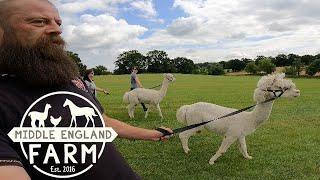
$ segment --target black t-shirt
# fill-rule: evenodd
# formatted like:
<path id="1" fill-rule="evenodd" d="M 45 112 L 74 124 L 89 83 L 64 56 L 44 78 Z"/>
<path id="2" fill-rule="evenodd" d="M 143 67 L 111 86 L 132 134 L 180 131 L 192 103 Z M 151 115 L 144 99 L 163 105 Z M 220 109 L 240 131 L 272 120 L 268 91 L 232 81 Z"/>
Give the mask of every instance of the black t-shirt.
<path id="1" fill-rule="evenodd" d="M 45 175 L 33 168 L 23 154 L 19 143 L 15 143 L 6 135 L 15 127 L 19 127 L 24 114 L 30 105 L 40 97 L 51 92 L 60 91 L 64 91 L 73 92 L 81 95 L 89 100 L 99 109 L 100 113 L 103 113 L 103 108 L 96 98 L 89 93 L 79 88 L 73 83 L 71 83 L 63 87 L 57 88 L 45 89 L 33 88 L 23 83 L 14 77 L 6 76 L 0 76 L 0 166 L 8 166 L 12 165 L 24 167 L 27 172 L 32 179 L 40 179 L 44 180 L 49 179 L 57 179 Z M 81 180 L 88 179 L 96 180 L 109 179 L 140 179 L 138 175 L 136 175 L 125 161 L 112 143 L 106 143 L 106 147 L 97 163 L 90 169 L 84 173 L 71 179 L 77 179 Z"/>

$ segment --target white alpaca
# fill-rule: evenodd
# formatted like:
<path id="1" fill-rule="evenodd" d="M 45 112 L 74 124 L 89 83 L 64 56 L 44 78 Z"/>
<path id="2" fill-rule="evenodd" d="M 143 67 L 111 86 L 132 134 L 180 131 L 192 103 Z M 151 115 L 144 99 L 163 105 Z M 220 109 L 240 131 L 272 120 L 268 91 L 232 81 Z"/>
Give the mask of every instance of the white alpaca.
<path id="1" fill-rule="evenodd" d="M 209 164 L 213 164 L 222 154 L 226 152 L 229 147 L 237 140 L 239 141 L 239 149 L 244 158 L 249 159 L 253 158 L 248 154 L 245 137 L 255 131 L 262 123 L 268 119 L 271 112 L 274 101 L 258 104 L 275 96 L 273 93 L 265 90 L 286 90 L 282 96 L 283 97 L 297 97 L 300 95 L 300 91 L 296 89 L 295 84 L 290 80 L 284 79 L 285 74 L 272 74 L 274 75 L 263 76 L 258 83 L 254 93 L 254 99 L 258 105 L 250 112 L 244 112 L 228 117 L 214 121 L 202 126 L 180 133 L 179 136 L 185 153 L 187 153 L 191 150 L 188 147 L 188 138 L 204 128 L 210 131 L 212 131 L 224 137 L 220 147 L 216 153 L 210 158 Z M 230 108 L 224 107 L 217 105 L 203 102 L 199 102 L 194 104 L 182 106 L 176 113 L 178 121 L 183 122 L 189 125 L 207 121 L 227 114 L 237 110 Z"/>
<path id="2" fill-rule="evenodd" d="M 48 112 L 51 107 L 51 105 L 46 103 L 44 112 L 40 112 L 34 111 L 28 113 L 28 115 L 31 119 L 31 127 L 35 128 L 37 127 L 36 124 L 35 124 L 37 120 L 39 121 L 39 125 L 38 127 L 45 127 L 45 123 L 43 122 L 47 119 L 48 115 Z"/>
<path id="3" fill-rule="evenodd" d="M 123 97 L 123 102 L 130 105 L 127 106 L 130 118 L 134 118 L 134 114 L 135 106 L 140 103 L 143 103 L 148 104 L 157 108 L 159 112 L 160 117 L 163 118 L 163 116 L 160 107 L 160 103 L 166 95 L 169 83 L 175 80 L 174 76 L 171 74 L 164 74 L 164 78 L 162 84 L 161 89 L 157 91 L 157 90 L 141 88 L 137 88 L 131 91 L 125 93 Z M 145 117 L 146 119 L 150 110 L 150 106 L 146 112 Z"/>

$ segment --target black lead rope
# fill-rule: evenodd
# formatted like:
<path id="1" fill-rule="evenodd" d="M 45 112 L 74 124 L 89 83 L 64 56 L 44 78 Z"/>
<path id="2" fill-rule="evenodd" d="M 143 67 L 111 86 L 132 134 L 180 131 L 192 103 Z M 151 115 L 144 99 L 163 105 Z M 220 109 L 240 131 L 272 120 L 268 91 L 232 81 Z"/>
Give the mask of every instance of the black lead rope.
<path id="1" fill-rule="evenodd" d="M 153 89 L 161 86 L 163 84 L 161 84 L 157 85 L 146 89 Z"/>
<path id="2" fill-rule="evenodd" d="M 187 130 L 188 130 L 204 125 L 213 121 L 228 117 L 235 115 L 252 108 L 256 106 L 257 104 L 256 104 L 249 106 L 233 112 L 227 114 L 217 118 L 203 122 L 186 126 L 184 127 L 173 129 L 173 133 L 170 132 L 162 128 L 157 128 L 156 130 L 164 134 L 162 135 L 165 136 L 166 136 L 183 132 Z M 272 101 L 276 100 L 276 99 L 280 98 L 287 89 L 281 90 L 270 90 L 268 89 L 264 91 L 272 92 L 274 95 L 274 97 L 264 101 L 260 103 L 259 104 L 262 104 Z M 281 92 L 277 97 L 276 92 Z"/>

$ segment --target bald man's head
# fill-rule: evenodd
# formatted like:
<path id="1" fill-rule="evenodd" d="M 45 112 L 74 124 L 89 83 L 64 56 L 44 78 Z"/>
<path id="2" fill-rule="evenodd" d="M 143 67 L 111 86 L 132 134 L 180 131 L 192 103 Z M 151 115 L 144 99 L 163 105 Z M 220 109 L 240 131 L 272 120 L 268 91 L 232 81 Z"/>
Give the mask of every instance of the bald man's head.
<path id="1" fill-rule="evenodd" d="M 5 26 L 9 25 L 6 21 L 12 12 L 19 4 L 32 1 L 39 1 L 46 2 L 54 6 L 50 1 L 46 0 L 0 0 L 0 27 L 5 28 L 4 26 Z"/>

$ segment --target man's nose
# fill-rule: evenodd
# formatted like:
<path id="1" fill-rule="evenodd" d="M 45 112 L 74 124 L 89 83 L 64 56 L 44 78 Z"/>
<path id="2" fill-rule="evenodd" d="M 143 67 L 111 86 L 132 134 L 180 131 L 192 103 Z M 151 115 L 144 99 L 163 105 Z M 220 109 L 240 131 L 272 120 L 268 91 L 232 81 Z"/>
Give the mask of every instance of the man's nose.
<path id="1" fill-rule="evenodd" d="M 56 23 L 53 23 L 49 25 L 48 26 L 46 30 L 46 33 L 49 34 L 53 34 L 60 35 L 62 32 L 62 30 L 60 26 Z"/>

